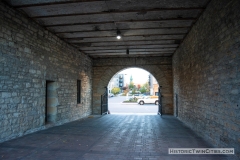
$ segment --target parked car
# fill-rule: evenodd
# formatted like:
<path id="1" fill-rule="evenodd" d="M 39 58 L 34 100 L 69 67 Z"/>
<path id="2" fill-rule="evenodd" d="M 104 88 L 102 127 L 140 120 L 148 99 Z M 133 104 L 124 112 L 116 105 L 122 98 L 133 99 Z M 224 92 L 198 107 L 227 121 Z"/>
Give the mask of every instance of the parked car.
<path id="1" fill-rule="evenodd" d="M 143 105 L 146 103 L 155 103 L 153 104 L 158 105 L 159 102 L 157 98 L 152 98 L 148 96 L 145 96 L 145 97 L 138 99 L 137 102 L 138 104 Z"/>

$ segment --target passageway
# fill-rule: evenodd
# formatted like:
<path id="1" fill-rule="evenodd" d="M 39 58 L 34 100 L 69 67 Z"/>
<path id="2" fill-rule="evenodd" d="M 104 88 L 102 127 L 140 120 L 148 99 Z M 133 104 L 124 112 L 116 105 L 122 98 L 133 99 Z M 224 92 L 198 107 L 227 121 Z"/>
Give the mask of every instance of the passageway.
<path id="1" fill-rule="evenodd" d="M 240 31 L 240 0 L 117 0 L 0 0 L 0 159 L 45 159 L 115 159 L 226 159 L 227 157 L 200 155 L 168 155 L 167 150 L 171 147 L 211 147 L 199 137 L 203 138 L 216 148 L 234 148 L 235 156 L 228 160 L 240 160 L 240 154 Z M 146 116 L 134 115 L 111 115 L 99 116 L 108 112 L 104 97 L 108 83 L 115 74 L 124 69 L 133 67 L 141 68 L 151 73 L 158 81 L 161 91 L 159 110 L 163 115 Z M 94 118 L 86 118 L 92 114 Z"/>
<path id="2" fill-rule="evenodd" d="M 9 141 L 0 144 L 0 159 L 16 159 L 27 160 L 31 159 L 38 160 L 43 159 L 60 160 L 87 159 L 85 160 L 96 159 L 106 160 L 109 159 L 140 159 L 157 160 L 161 159 L 182 160 L 189 159 L 196 160 L 201 159 L 208 160 L 213 159 L 224 160 L 230 158 L 223 155 L 168 155 L 168 148 L 207 148 L 212 146 L 198 136 L 175 117 L 169 116 L 130 115 L 107 115 L 105 116 L 91 116 L 87 118 L 38 132 L 16 139 Z"/>

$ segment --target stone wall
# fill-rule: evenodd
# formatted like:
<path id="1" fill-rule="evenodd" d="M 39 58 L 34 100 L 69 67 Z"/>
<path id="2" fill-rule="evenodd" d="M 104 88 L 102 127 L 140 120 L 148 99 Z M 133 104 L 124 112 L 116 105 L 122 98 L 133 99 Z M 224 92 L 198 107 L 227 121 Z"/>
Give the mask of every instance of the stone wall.
<path id="1" fill-rule="evenodd" d="M 93 114 L 101 114 L 101 95 L 104 93 L 105 89 L 104 87 L 107 87 L 109 82 L 114 75 L 123 70 L 128 68 L 137 67 L 145 70 L 149 72 L 155 77 L 159 84 L 159 86 L 162 86 L 162 91 L 163 99 L 162 97 L 163 105 L 163 114 L 173 114 L 172 90 L 172 57 L 152 57 L 132 58 L 99 58 L 93 60 Z"/>
<path id="2" fill-rule="evenodd" d="M 27 18 L 20 13 L 10 8 L 0 1 L 0 142 L 19 136 L 48 127 L 68 122 L 87 116 L 92 112 L 91 106 L 92 98 L 92 60 L 87 56 L 83 54 L 46 30 L 42 28 L 32 20 Z M 45 121 L 46 81 L 55 81 L 56 90 L 57 104 L 55 104 L 56 109 L 54 123 L 46 125 Z M 77 105 L 77 79 L 81 80 L 82 85 L 81 97 L 82 103 Z"/>
<path id="3" fill-rule="evenodd" d="M 235 152 L 239 157 L 240 151 L 240 67 L 240 0 L 212 0 L 204 12 L 173 56 L 174 98 L 178 93 L 178 118 L 188 125 L 206 139 L 217 147 L 224 147 L 235 148 Z M 174 100 L 175 116 L 176 114 L 176 97 Z"/>

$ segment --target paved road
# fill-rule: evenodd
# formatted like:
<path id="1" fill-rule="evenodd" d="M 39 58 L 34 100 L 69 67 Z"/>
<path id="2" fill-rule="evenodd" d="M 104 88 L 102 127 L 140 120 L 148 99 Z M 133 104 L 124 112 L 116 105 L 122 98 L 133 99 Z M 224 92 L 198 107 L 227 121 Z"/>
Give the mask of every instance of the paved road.
<path id="1" fill-rule="evenodd" d="M 111 114 L 137 114 L 152 115 L 156 115 L 158 111 L 158 106 L 154 104 L 148 104 L 140 105 L 136 103 L 134 104 L 130 103 L 132 104 L 126 103 L 121 103 L 127 98 L 124 96 L 119 96 L 115 97 L 112 97 L 108 99 L 108 104 L 109 110 Z"/>

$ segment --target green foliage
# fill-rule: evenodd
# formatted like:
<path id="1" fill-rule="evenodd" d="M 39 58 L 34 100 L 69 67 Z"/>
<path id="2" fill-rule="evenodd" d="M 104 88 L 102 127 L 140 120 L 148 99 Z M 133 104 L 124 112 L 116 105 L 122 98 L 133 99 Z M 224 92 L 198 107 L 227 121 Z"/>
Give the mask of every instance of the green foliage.
<path id="1" fill-rule="evenodd" d="M 147 91 L 145 87 L 141 87 L 140 90 L 141 93 L 146 93 Z"/>
<path id="2" fill-rule="evenodd" d="M 112 93 L 115 95 L 119 93 L 120 93 L 121 90 L 119 89 L 121 88 L 115 87 L 111 90 L 111 94 Z"/>
<path id="3" fill-rule="evenodd" d="M 137 102 L 137 98 L 135 96 L 134 98 L 130 98 L 129 101 L 132 102 Z"/>
<path id="4" fill-rule="evenodd" d="M 149 92 L 150 91 L 150 87 L 148 82 L 146 82 L 143 86 L 146 90 L 146 92 Z"/>
<path id="5" fill-rule="evenodd" d="M 129 100 L 125 101 L 124 102 L 124 103 L 133 102 L 137 102 L 137 98 L 133 97 L 135 98 L 130 98 Z"/>
<path id="6" fill-rule="evenodd" d="M 136 90 L 134 88 L 132 91 L 132 94 L 136 94 Z"/>
<path id="7" fill-rule="evenodd" d="M 146 82 L 140 89 L 141 94 L 142 93 L 145 93 L 150 91 L 150 87 L 148 82 Z"/>
<path id="8" fill-rule="evenodd" d="M 134 83 L 135 82 L 130 82 L 129 86 L 127 87 L 132 91 L 130 93 L 134 94 L 139 93 L 140 90 L 141 93 L 145 93 L 150 91 L 150 87 L 148 82 L 147 81 L 144 85 L 143 83 L 143 86 L 139 85 L 135 86 Z"/>
<path id="9" fill-rule="evenodd" d="M 133 82 L 130 82 L 129 87 L 129 89 L 134 89 L 135 87 Z"/>

